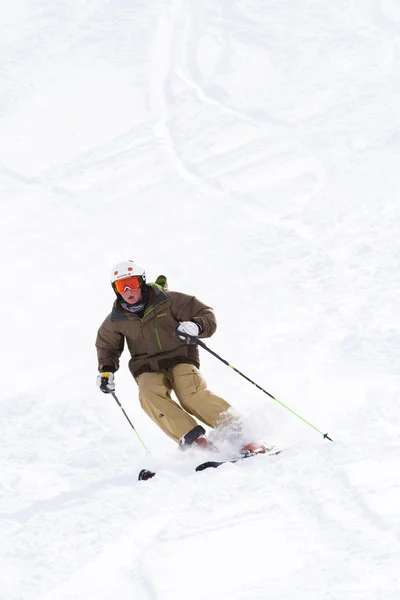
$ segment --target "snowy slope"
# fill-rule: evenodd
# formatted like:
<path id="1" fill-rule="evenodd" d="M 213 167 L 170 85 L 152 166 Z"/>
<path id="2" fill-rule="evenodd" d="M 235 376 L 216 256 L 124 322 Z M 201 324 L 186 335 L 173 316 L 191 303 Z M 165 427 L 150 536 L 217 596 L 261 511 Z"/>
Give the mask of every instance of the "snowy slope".
<path id="1" fill-rule="evenodd" d="M 196 600 L 398 600 L 400 593 L 399 325 L 400 127 L 400 6 L 398 0 L 337 0 L 333 4 L 315 0 L 154 0 L 150 2 L 91 0 L 4 0 L 0 5 L 0 145 L 2 369 L 0 408 L 0 600 L 88 600 L 174 600 L 183 596 Z M 125 354 L 117 378 L 117 394 L 151 452 L 146 455 L 115 403 L 96 389 L 95 333 L 114 301 L 107 277 L 114 263 L 129 257 L 145 265 L 150 280 L 166 272 L 171 288 L 194 294 L 215 307 L 220 329 L 207 345 L 335 440 L 334 445 L 204 351 L 201 366 L 210 386 L 243 413 L 250 431 L 285 447 L 284 453 L 194 475 L 195 456 L 182 456 L 141 411 Z M 159 470 L 153 481 L 136 483 L 142 466 Z"/>

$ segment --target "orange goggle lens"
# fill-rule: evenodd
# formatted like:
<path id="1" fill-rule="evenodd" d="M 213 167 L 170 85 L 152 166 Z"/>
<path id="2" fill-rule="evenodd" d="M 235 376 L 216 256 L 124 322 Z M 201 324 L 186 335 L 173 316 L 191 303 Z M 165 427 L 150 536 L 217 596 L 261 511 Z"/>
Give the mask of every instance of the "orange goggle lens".
<path id="1" fill-rule="evenodd" d="M 128 288 L 132 290 L 138 290 L 141 286 L 141 279 L 137 276 L 134 276 L 126 278 L 115 281 L 114 286 L 115 284 L 115 288 L 119 294 L 121 294 Z"/>

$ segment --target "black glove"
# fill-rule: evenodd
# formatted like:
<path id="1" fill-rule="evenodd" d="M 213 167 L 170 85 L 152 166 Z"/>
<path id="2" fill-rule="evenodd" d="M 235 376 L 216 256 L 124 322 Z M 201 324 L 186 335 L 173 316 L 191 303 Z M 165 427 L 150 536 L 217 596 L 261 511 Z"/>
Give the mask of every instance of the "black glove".
<path id="1" fill-rule="evenodd" d="M 114 374 L 108 371 L 106 371 L 98 375 L 96 382 L 97 385 L 102 392 L 108 394 L 115 391 Z"/>

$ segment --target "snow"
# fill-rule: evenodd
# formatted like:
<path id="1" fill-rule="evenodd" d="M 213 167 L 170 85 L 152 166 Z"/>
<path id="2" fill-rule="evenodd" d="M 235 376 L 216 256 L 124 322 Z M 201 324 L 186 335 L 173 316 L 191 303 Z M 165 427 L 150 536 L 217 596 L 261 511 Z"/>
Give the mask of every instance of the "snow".
<path id="1" fill-rule="evenodd" d="M 2 392 L 0 402 L 0 600 L 126 600 L 174 600 L 183 596 L 195 600 L 397 600 L 400 596 L 399 370 L 400 84 L 400 10 L 398 0 L 339 0 L 329 3 L 312 0 L 154 0 L 150 2 L 91 0 L 15 0 L 0 3 L 0 51 L 1 329 Z M 114 301 L 108 278 L 114 263 L 131 257 L 145 266 L 150 280 L 165 272 L 172 289 L 194 294 L 214 307 L 220 328 L 207 345 L 317 428 L 332 435 L 333 444 L 205 351 L 201 351 L 203 372 L 211 389 L 228 399 L 244 416 L 249 431 L 285 448 L 279 456 L 257 458 L 194 474 L 193 467 L 204 458 L 180 454 L 140 409 L 125 353 L 116 380 L 118 397 L 150 451 L 146 454 L 114 401 L 96 390 L 95 334 Z M 159 471 L 152 481 L 136 482 L 142 467 Z"/>

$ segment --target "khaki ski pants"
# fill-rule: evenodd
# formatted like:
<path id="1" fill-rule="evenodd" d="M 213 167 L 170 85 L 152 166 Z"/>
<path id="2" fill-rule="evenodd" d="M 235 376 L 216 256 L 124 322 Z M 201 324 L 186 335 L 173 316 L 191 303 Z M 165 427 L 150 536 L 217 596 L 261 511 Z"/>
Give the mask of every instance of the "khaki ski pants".
<path id="1" fill-rule="evenodd" d="M 155 423 L 170 437 L 178 442 L 182 436 L 198 425 L 194 417 L 211 427 L 215 427 L 222 414 L 231 407 L 228 403 L 208 389 L 205 379 L 194 365 L 185 363 L 176 365 L 172 368 L 156 372 L 147 372 L 140 375 L 136 379 L 139 389 L 139 398 L 142 408 Z M 180 404 L 170 398 L 173 390 Z"/>

